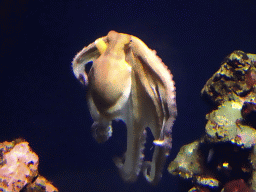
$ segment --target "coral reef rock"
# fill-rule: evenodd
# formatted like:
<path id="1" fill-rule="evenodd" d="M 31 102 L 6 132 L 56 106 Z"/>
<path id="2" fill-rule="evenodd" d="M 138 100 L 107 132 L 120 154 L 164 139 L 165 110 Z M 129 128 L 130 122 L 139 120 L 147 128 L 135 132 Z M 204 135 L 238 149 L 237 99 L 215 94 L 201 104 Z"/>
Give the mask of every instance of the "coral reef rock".
<path id="1" fill-rule="evenodd" d="M 245 53 L 242 51 L 235 51 L 224 59 L 219 70 L 208 80 L 201 92 L 202 96 L 213 108 L 206 116 L 207 121 L 205 129 L 205 134 L 199 139 L 182 147 L 176 158 L 170 164 L 168 170 L 171 174 L 178 175 L 185 179 L 190 179 L 194 186 L 188 191 L 256 191 L 256 151 L 255 147 L 256 141 L 256 103 L 255 99 L 256 95 L 256 55 Z"/>
<path id="2" fill-rule="evenodd" d="M 48 181 L 44 178 L 38 174 L 38 163 L 39 159 L 37 155 L 30 149 L 28 142 L 19 139 L 12 142 L 6 142 L 0 143 L 0 191 L 9 192 L 27 191 L 50 192 L 57 192 L 58 190 Z"/>

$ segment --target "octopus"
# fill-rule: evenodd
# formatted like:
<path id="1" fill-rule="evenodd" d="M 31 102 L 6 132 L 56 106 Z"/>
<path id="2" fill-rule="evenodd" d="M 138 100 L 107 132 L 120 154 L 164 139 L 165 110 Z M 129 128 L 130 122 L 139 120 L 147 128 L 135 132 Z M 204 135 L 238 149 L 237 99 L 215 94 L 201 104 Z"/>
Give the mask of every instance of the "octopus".
<path id="1" fill-rule="evenodd" d="M 107 35 L 84 47 L 74 58 L 72 64 L 74 74 L 79 81 L 88 88 L 87 95 L 87 103 L 93 120 L 92 131 L 94 138 L 100 143 L 107 141 L 112 135 L 112 120 L 121 120 L 125 123 L 127 131 L 127 148 L 123 157 L 114 158 L 114 161 L 119 170 L 121 176 L 125 181 L 134 182 L 141 172 L 150 183 L 155 184 L 159 181 L 162 176 L 162 171 L 172 146 L 172 127 L 177 115 L 175 86 L 171 72 L 158 56 L 156 55 L 156 51 L 149 49 L 146 44 L 137 37 L 127 34 L 110 31 Z M 144 152 L 148 128 L 154 137 L 154 150 L 151 162 L 144 159 Z M 87 70 L 89 63 L 92 63 L 91 69 Z"/>

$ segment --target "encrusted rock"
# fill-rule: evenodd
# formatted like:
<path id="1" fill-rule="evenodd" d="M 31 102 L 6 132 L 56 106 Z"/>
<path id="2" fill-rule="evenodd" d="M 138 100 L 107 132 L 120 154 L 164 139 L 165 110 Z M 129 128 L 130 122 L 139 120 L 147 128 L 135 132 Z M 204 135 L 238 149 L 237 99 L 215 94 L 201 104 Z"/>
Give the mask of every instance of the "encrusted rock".
<path id="1" fill-rule="evenodd" d="M 235 101 L 245 97 L 249 100 L 250 96 L 254 100 L 256 89 L 256 54 L 247 54 L 242 51 L 235 51 L 225 58 L 220 68 L 207 82 L 201 92 L 202 96 L 216 106 L 222 104 L 223 102 L 232 100 Z"/>
<path id="2" fill-rule="evenodd" d="M 205 134 L 200 139 L 193 142 L 182 147 L 174 161 L 170 163 L 168 170 L 171 174 L 178 174 L 185 179 L 191 179 L 195 186 L 188 191 L 197 191 L 227 191 L 256 191 L 256 151 L 255 153 L 256 136 L 256 55 L 245 53 L 242 51 L 235 51 L 224 59 L 220 68 L 207 82 L 201 92 L 203 97 L 207 101 L 213 106 L 213 110 L 206 115 L 207 123 L 205 129 Z"/>
<path id="3" fill-rule="evenodd" d="M 19 139 L 12 142 L 6 142 L 0 143 L 0 191 L 10 191 L 14 192 L 23 191 L 54 192 L 59 191 L 50 184 L 47 180 L 42 177 L 38 175 L 38 157 L 31 149 L 28 142 Z"/>

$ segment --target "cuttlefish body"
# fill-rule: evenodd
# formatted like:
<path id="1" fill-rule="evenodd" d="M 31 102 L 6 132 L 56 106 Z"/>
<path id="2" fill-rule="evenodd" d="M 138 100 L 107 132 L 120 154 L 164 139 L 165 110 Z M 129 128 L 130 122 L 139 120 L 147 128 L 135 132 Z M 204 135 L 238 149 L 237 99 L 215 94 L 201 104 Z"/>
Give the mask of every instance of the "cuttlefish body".
<path id="1" fill-rule="evenodd" d="M 158 182 L 161 177 L 163 167 L 172 145 L 171 134 L 173 123 L 177 115 L 174 84 L 171 73 L 157 55 L 155 51 L 150 50 L 140 39 L 131 35 L 110 31 L 107 36 L 98 39 L 93 43 L 86 47 L 76 55 L 73 61 L 73 70 L 75 75 L 84 85 L 88 86 L 88 92 L 87 99 L 91 115 L 94 121 L 92 127 L 93 135 L 98 142 L 105 142 L 112 134 L 112 120 L 116 119 L 120 119 L 125 122 L 127 129 L 127 150 L 123 158 L 115 158 L 115 162 L 119 169 L 124 180 L 129 181 L 135 181 L 142 169 L 148 181 L 154 184 Z M 146 140 L 146 127 L 150 129 L 155 139 L 154 142 L 155 148 L 151 163 L 144 161 L 143 151 Z M 91 61 L 94 61 L 88 75 L 86 71 L 86 64 Z"/>

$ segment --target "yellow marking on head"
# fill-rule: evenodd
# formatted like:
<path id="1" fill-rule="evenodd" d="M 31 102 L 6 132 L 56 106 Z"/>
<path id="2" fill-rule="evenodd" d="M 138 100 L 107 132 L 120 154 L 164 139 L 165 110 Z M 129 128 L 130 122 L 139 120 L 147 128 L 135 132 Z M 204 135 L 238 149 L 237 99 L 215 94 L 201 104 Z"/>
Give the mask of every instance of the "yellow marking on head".
<path id="1" fill-rule="evenodd" d="M 106 51 L 107 47 L 107 44 L 101 39 L 103 38 L 100 38 L 95 41 L 96 46 L 100 53 L 101 54 L 102 54 Z"/>

